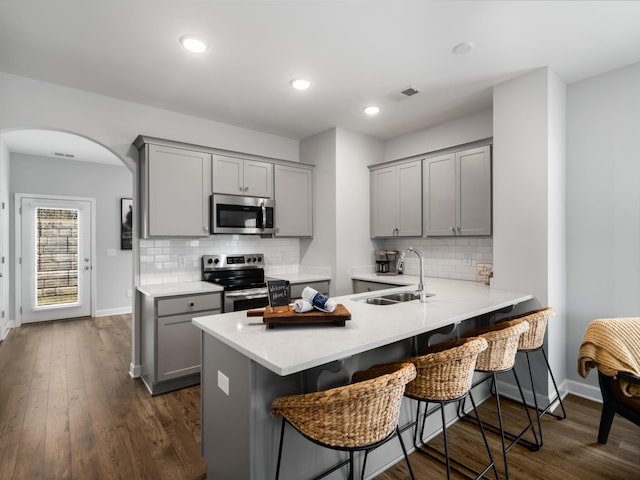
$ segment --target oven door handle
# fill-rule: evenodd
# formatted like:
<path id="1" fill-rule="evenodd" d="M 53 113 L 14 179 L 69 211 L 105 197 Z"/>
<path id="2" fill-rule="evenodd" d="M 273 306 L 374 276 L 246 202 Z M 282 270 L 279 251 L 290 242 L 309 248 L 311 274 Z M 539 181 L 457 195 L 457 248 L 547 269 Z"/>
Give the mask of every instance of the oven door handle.
<path id="1" fill-rule="evenodd" d="M 267 289 L 261 289 L 252 293 L 247 293 L 247 291 L 225 292 L 225 298 L 233 298 L 242 297 L 247 299 L 251 299 L 264 298 L 268 297 L 268 293 Z"/>

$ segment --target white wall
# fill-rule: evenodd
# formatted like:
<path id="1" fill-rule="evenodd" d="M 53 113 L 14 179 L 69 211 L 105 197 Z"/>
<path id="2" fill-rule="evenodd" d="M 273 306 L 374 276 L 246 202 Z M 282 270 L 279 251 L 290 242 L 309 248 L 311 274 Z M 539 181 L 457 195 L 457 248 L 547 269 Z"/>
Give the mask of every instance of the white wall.
<path id="1" fill-rule="evenodd" d="M 0 135 L 0 256 L 4 257 L 8 256 L 9 244 L 8 212 L 9 204 L 8 198 L 9 186 L 9 175 L 10 169 L 9 164 L 10 154 Z M 0 316 L 0 341 L 6 337 L 11 317 L 9 313 L 9 287 L 12 282 L 5 279 L 11 279 L 12 271 L 9 262 L 6 261 L 0 264 L 0 272 L 3 274 L 0 277 L 0 309 L 2 313 Z"/>
<path id="2" fill-rule="evenodd" d="M 97 275 L 96 280 L 96 303 L 95 307 L 97 316 L 127 312 L 131 311 L 132 299 L 127 297 L 127 289 L 132 289 L 132 250 L 120 250 L 120 199 L 132 197 L 132 173 L 124 165 L 118 166 L 17 154 L 11 154 L 10 190 L 10 225 L 15 225 L 14 193 L 28 193 L 48 195 L 75 196 L 96 199 L 96 257 L 93 261 Z M 15 266 L 15 236 L 12 236 L 9 263 Z M 115 249 L 117 256 L 107 257 L 107 249 Z M 13 282 L 9 298 L 15 299 L 15 286 Z M 15 305 L 11 305 L 11 318 L 15 318 Z"/>
<path id="3" fill-rule="evenodd" d="M 0 130 L 31 127 L 59 129 L 81 134 L 102 144 L 133 165 L 138 153 L 131 144 L 138 134 L 142 134 L 184 142 L 294 161 L 298 160 L 298 144 L 296 140 L 255 131 L 125 101 L 0 72 L 0 104 L 2 108 L 0 116 Z"/>
<path id="4" fill-rule="evenodd" d="M 351 276 L 351 266 L 371 265 L 373 261 L 373 245 L 370 239 L 369 214 L 369 176 L 367 165 L 380 162 L 382 158 L 382 142 L 362 134 L 336 128 L 302 140 L 300 157 L 305 162 L 315 164 L 314 207 L 314 238 L 309 240 L 301 239 L 301 264 L 311 266 L 330 267 L 332 275 L 331 295 L 342 295 L 352 293 Z"/>
<path id="5" fill-rule="evenodd" d="M 498 85 L 494 90 L 494 154 L 493 158 L 494 242 L 494 285 L 499 288 L 531 292 L 536 299 L 521 309 L 526 310 L 540 306 L 552 305 L 558 309 L 548 333 L 555 337 L 548 351 L 549 359 L 557 378 L 564 380 L 565 352 L 563 347 L 565 330 L 564 301 L 565 242 L 564 229 L 564 143 L 564 86 L 553 72 L 544 68 Z"/>
<path id="6" fill-rule="evenodd" d="M 638 154 L 638 138 L 640 129 L 640 62 L 628 67 L 575 83 L 569 87 L 567 98 L 567 227 L 568 250 L 567 327 L 567 361 L 568 377 L 583 385 L 597 386 L 597 376 L 593 372 L 585 381 L 577 375 L 576 366 L 579 344 L 590 321 L 599 318 L 640 316 L 640 169 Z"/>
<path id="7" fill-rule="evenodd" d="M 332 129 L 325 132 L 306 138 L 300 142 L 300 161 L 316 165 L 314 171 L 313 210 L 313 239 L 300 239 L 300 256 L 302 265 L 330 267 L 332 276 L 331 289 L 331 295 L 335 295 L 336 255 L 336 218 L 336 130 Z"/>
<path id="8" fill-rule="evenodd" d="M 400 159 L 435 151 L 491 137 L 493 133 L 493 113 L 491 109 L 466 116 L 388 140 L 384 146 L 384 161 Z"/>
<path id="9" fill-rule="evenodd" d="M 336 260 L 336 292 L 341 295 L 352 293 L 351 266 L 372 265 L 374 261 L 373 251 L 375 248 L 370 237 L 370 186 L 368 165 L 379 163 L 382 159 L 383 146 L 382 142 L 367 136 L 342 129 L 337 129 L 336 148 L 336 232 L 337 255 Z"/>

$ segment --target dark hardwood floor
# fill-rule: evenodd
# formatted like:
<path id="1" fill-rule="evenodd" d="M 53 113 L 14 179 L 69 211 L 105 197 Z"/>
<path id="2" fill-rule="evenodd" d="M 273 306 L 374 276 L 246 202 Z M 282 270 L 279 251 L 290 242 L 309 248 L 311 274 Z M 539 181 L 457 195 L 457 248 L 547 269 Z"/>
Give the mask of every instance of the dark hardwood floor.
<path id="1" fill-rule="evenodd" d="M 570 394 L 564 401 L 567 412 L 567 419 L 559 420 L 547 415 L 542 417 L 543 447 L 534 453 L 518 443 L 508 452 L 509 480 L 623 480 L 640 479 L 640 428 L 616 414 L 607 445 L 598 445 L 597 438 L 601 405 Z M 478 428 L 469 422 L 459 421 L 448 429 L 449 446 L 452 457 L 481 471 L 486 464 L 487 456 Z M 417 479 L 447 479 L 444 465 L 422 454 L 415 452 L 409 457 Z M 502 407 L 507 431 L 520 432 L 526 425 L 526 416 L 520 405 L 509 401 L 502 401 Z M 400 462 L 377 477 L 376 480 L 404 480 L 410 478 L 405 462 Z M 490 446 L 501 478 L 505 477 L 499 436 L 488 434 Z M 497 426 L 495 402 L 491 399 L 479 406 L 480 418 Z M 443 451 L 441 436 L 428 443 Z M 439 413 L 430 417 L 429 422 L 440 422 Z M 452 471 L 454 479 L 465 478 Z M 532 440 L 533 436 L 528 432 L 524 439 Z M 495 478 L 490 471 L 486 478 Z"/>
<path id="2" fill-rule="evenodd" d="M 127 373 L 131 354 L 130 315 L 107 317 L 67 320 L 28 325 L 13 330 L 0 345 L 0 479 L 168 479 L 187 480 L 205 478 L 206 466 L 200 455 L 200 388 L 192 387 L 156 397 L 150 396 L 140 380 L 130 379 Z M 570 395 L 566 400 L 568 419 L 559 421 L 547 416 L 543 417 L 544 446 L 539 452 L 532 452 L 518 445 L 509 453 L 510 479 L 616 480 L 640 478 L 640 428 L 617 416 L 607 445 L 597 445 L 596 440 L 601 405 Z M 451 448 L 455 457 L 476 464 L 484 459 L 475 427 L 465 422 L 459 422 L 449 429 Z M 411 460 L 417 479 L 445 479 L 443 466 L 418 453 L 412 453 Z M 409 478 L 405 464 L 401 462 L 379 476 L 377 480 L 403 480 Z M 512 425 L 524 415 L 505 401 L 505 422 Z M 499 472 L 504 471 L 499 456 L 499 440 L 490 435 L 492 449 L 498 460 Z M 481 405 L 481 416 L 491 419 L 493 409 L 491 401 Z"/>
<path id="3" fill-rule="evenodd" d="M 205 478 L 206 466 L 200 455 L 200 389 L 194 387 L 152 398 L 140 380 L 133 380 L 127 375 L 131 354 L 130 315 L 58 321 L 27 325 L 12 331 L 0 345 L 0 479 L 174 479 L 185 480 Z"/>

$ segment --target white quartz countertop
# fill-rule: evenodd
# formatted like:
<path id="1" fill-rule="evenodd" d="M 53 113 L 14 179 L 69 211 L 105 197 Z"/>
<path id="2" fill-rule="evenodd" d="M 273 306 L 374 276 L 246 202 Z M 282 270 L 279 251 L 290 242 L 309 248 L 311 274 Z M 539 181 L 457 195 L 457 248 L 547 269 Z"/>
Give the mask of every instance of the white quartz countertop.
<path id="1" fill-rule="evenodd" d="M 153 297 L 159 297 L 181 295 L 197 294 L 218 292 L 222 292 L 223 288 L 220 286 L 212 283 L 201 281 L 194 281 L 192 282 L 186 282 L 162 284 L 145 285 L 136 287 L 138 290 L 145 295 Z"/>
<path id="2" fill-rule="evenodd" d="M 286 280 L 290 282 L 290 284 L 297 284 L 314 282 L 325 281 L 330 281 L 331 277 L 330 276 L 311 273 L 296 272 L 294 273 L 282 273 L 267 275 L 270 278 L 275 279 Z"/>
<path id="3" fill-rule="evenodd" d="M 426 280 L 428 292 L 436 293 L 424 304 L 414 301 L 382 306 L 370 304 L 357 300 L 381 295 L 380 291 L 333 298 L 351 312 L 352 317 L 343 328 L 331 324 L 301 325 L 280 325 L 268 330 L 261 317 L 247 317 L 243 311 L 194 318 L 192 322 L 203 331 L 277 374 L 283 376 L 295 373 L 373 349 L 408 338 L 531 299 L 532 295 L 527 293 L 499 290 L 477 282 L 430 278 Z M 415 290 L 413 286 L 393 288 L 384 293 Z"/>
<path id="4" fill-rule="evenodd" d="M 361 274 L 356 274 L 352 275 L 352 279 L 389 284 L 404 286 L 413 285 L 417 285 L 419 282 L 419 276 L 402 274 L 398 275 L 378 275 L 375 273 L 365 273 Z M 425 281 L 428 287 L 431 279 L 430 278 L 426 278 Z"/>

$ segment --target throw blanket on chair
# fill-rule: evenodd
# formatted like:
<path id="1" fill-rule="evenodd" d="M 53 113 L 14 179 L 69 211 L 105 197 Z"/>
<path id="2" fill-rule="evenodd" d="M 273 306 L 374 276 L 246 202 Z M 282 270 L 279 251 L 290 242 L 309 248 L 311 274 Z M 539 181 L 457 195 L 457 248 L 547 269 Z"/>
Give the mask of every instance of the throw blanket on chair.
<path id="1" fill-rule="evenodd" d="M 622 370 L 640 378 L 640 318 L 614 318 L 612 319 L 600 319 L 592 321 L 585 332 L 578 356 L 578 373 L 585 379 L 590 371 L 594 366 L 606 376 L 614 377 Z M 635 396 L 640 397 L 640 385 L 631 384 L 626 381 L 620 380 L 620 385 L 623 392 L 627 397 Z"/>

